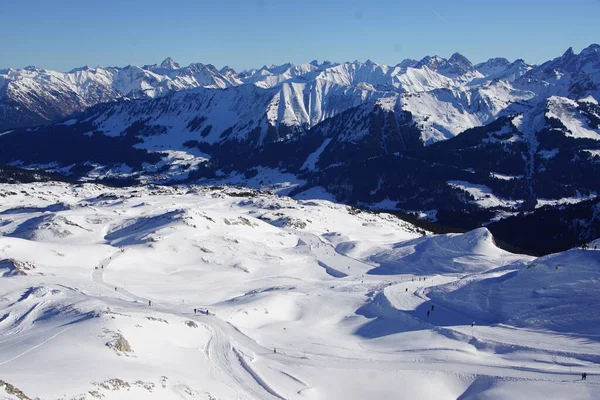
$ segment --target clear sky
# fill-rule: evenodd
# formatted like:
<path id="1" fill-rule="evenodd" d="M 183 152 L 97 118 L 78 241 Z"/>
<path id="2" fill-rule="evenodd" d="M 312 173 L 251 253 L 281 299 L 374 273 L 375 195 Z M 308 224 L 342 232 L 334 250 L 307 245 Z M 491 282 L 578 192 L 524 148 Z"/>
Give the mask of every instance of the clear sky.
<path id="1" fill-rule="evenodd" d="M 531 63 L 539 63 L 562 54 L 571 45 L 576 52 L 593 43 L 600 43 L 600 0 L 369 0 L 101 0 L 0 0 L 0 68 L 19 68 L 29 65 L 64 71 L 83 65 L 119 66 L 158 63 L 168 56 L 185 65 L 194 62 L 211 63 L 218 67 L 228 65 L 237 70 L 287 62 L 298 64 L 314 60 L 349 61 L 370 59 L 378 63 L 395 64 L 404 59 L 436 54 L 446 58 L 458 51 L 476 63 L 498 55 L 512 60 L 522 58 Z"/>

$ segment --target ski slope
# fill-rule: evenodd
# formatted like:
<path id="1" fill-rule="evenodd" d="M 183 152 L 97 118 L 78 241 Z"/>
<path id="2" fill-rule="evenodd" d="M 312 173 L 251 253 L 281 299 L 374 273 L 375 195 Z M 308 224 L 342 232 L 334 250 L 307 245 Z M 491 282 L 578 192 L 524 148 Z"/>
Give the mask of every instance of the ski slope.
<path id="1" fill-rule="evenodd" d="M 308 193 L 296 200 L 255 190 L 229 187 L 145 187 L 114 189 L 89 184 L 70 186 L 51 182 L 0 186 L 0 399 L 30 398 L 51 399 L 389 399 L 512 399 L 516 398 L 591 399 L 600 397 L 600 350 L 598 294 L 600 251 L 578 249 L 537 259 L 500 250 L 486 228 L 462 234 L 432 235 L 390 215 L 361 212 L 325 200 L 311 199 Z M 580 381 L 582 372 L 588 372 L 588 381 Z"/>

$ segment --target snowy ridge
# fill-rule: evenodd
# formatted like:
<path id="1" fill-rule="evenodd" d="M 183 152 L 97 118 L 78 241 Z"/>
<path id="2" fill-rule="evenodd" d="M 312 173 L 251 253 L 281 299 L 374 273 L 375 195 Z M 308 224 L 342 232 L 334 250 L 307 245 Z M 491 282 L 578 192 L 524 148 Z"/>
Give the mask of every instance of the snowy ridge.
<path id="1" fill-rule="evenodd" d="M 499 116 L 514 111 L 510 106 L 534 99 L 556 95 L 579 99 L 588 96 L 598 96 L 597 88 L 600 81 L 600 63 L 596 45 L 592 45 L 577 55 L 568 52 L 561 57 L 537 67 L 527 65 L 522 59 L 511 63 L 504 59 L 496 58 L 474 66 L 468 59 L 456 52 L 448 60 L 438 56 L 426 57 L 420 61 L 406 60 L 394 66 L 381 65 L 371 61 L 336 63 L 314 61 L 306 64 L 273 66 L 237 73 L 227 66 L 219 70 L 212 65 L 196 63 L 183 68 L 169 57 L 159 65 L 95 68 L 84 67 L 63 73 L 32 67 L 20 70 L 7 70 L 0 72 L 0 93 L 25 107 L 26 111 L 4 103 L 6 119 L 1 129 L 38 124 L 54 120 L 103 102 L 128 98 L 148 99 L 167 95 L 175 91 L 203 88 L 218 90 L 249 85 L 265 89 L 280 88 L 280 93 L 266 113 L 272 126 L 312 126 L 345 110 L 348 106 L 337 106 L 345 95 L 352 97 L 359 91 L 362 102 L 374 97 L 400 96 L 404 109 L 412 112 L 423 132 L 422 140 L 427 144 L 452 137 L 467 129 L 489 123 Z M 264 117 L 265 111 L 252 117 L 255 121 Z M 359 104 L 354 100 L 348 100 L 353 107 Z M 238 101 L 254 101 L 250 98 Z M 219 111 L 227 113 L 227 108 Z"/>

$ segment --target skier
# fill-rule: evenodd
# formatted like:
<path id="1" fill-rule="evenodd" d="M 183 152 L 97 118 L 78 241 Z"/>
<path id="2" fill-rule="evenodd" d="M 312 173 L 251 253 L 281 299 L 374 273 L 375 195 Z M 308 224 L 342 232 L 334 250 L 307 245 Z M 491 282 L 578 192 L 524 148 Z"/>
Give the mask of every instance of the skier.
<path id="1" fill-rule="evenodd" d="M 194 314 L 198 313 L 197 312 L 197 310 L 195 307 L 194 309 Z"/>
<path id="2" fill-rule="evenodd" d="M 427 311 L 427 315 L 429 318 L 430 314 L 430 311 Z"/>
<path id="3" fill-rule="evenodd" d="M 475 323 L 474 320 L 471 325 L 471 327 L 474 327 Z"/>
<path id="4" fill-rule="evenodd" d="M 408 288 L 406 288 L 405 291 L 406 293 L 408 290 Z"/>
<path id="5" fill-rule="evenodd" d="M 273 349 L 274 354 L 276 354 L 276 348 Z"/>
<path id="6" fill-rule="evenodd" d="M 152 301 L 148 300 L 148 305 L 151 306 L 151 302 Z"/>
<path id="7" fill-rule="evenodd" d="M 582 380 L 586 380 L 587 378 L 587 373 L 582 373 Z"/>
<path id="8" fill-rule="evenodd" d="M 436 308 L 435 307 L 433 304 L 431 307 L 431 311 L 432 311 Z"/>
<path id="9" fill-rule="evenodd" d="M 117 287 L 115 287 L 115 291 L 117 291 Z"/>

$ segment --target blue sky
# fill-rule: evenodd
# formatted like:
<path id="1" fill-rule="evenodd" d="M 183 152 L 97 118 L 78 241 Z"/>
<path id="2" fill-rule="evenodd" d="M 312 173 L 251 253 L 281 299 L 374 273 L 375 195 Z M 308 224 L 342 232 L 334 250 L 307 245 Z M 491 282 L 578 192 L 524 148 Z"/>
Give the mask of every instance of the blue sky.
<path id="1" fill-rule="evenodd" d="M 571 45 L 576 52 L 593 43 L 600 43 L 600 0 L 495 1 L 441 0 L 420 1 L 390 0 L 243 0 L 180 0 L 176 1 L 138 0 L 0 0 L 0 68 L 34 65 L 64 71 L 83 65 L 139 65 L 157 63 L 169 55 L 185 66 L 191 62 L 211 63 L 218 67 L 228 65 L 238 70 L 288 62 L 299 64 L 313 60 L 349 61 L 370 59 L 378 63 L 395 64 L 404 59 L 436 54 L 446 57 L 458 51 L 476 63 L 498 55 L 512 60 L 522 58 L 531 63 L 539 63 L 560 55 Z"/>

